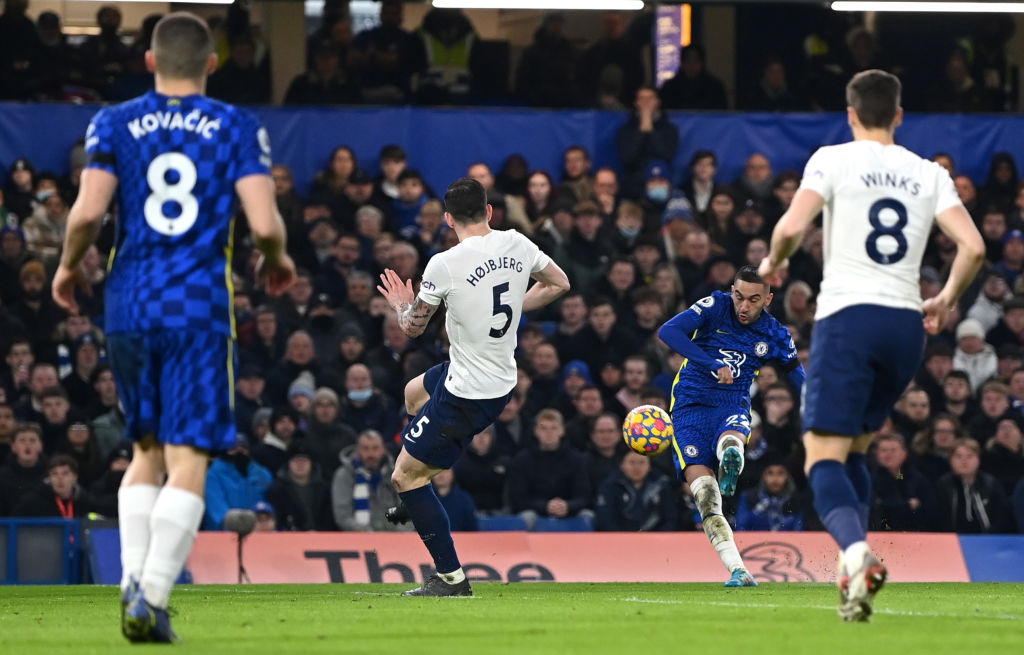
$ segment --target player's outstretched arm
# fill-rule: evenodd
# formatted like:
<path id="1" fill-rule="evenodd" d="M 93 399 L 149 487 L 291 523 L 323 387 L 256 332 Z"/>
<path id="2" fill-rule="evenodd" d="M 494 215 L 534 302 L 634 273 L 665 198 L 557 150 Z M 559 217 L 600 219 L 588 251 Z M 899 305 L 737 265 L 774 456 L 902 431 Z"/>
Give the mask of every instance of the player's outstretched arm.
<path id="1" fill-rule="evenodd" d="M 658 337 L 666 344 L 676 352 L 682 355 L 695 364 L 701 366 L 715 374 L 721 384 L 732 384 L 733 378 L 731 369 L 721 361 L 710 356 L 687 335 L 693 334 L 700 326 L 698 318 L 691 309 L 677 315 L 664 324 L 659 330 Z"/>
<path id="2" fill-rule="evenodd" d="M 545 268 L 531 275 L 537 281 L 527 292 L 524 297 L 522 311 L 525 313 L 545 306 L 570 290 L 570 283 L 564 271 L 552 260 Z"/>
<path id="3" fill-rule="evenodd" d="M 263 256 L 257 268 L 259 276 L 265 279 L 268 292 L 272 295 L 279 295 L 288 289 L 294 281 L 296 274 L 294 263 L 286 252 L 286 232 L 283 220 L 277 209 L 272 179 L 267 175 L 255 174 L 246 176 L 236 181 L 236 188 L 253 237 L 254 244 Z"/>
<path id="4" fill-rule="evenodd" d="M 416 338 L 422 334 L 438 306 L 429 304 L 414 294 L 411 280 L 402 281 L 399 275 L 393 269 L 386 269 L 384 273 L 380 275 L 381 283 L 377 288 L 395 310 L 398 316 L 400 329 L 411 338 Z"/>
<path id="5" fill-rule="evenodd" d="M 74 291 L 76 272 L 86 252 L 97 236 L 102 226 L 102 220 L 114 196 L 119 179 L 110 172 L 97 168 L 87 168 L 82 172 L 79 194 L 68 215 L 66 235 L 60 264 L 55 274 L 52 287 L 53 298 L 60 307 L 69 312 L 77 312 L 78 308 L 74 298 Z"/>
<path id="6" fill-rule="evenodd" d="M 786 267 L 788 258 L 799 247 L 804 234 L 815 218 L 822 210 L 825 200 L 817 191 L 802 188 L 797 191 L 789 208 L 780 219 L 773 231 L 769 254 L 762 261 L 759 268 L 760 275 L 773 286 L 778 286 L 782 282 L 775 273 Z"/>
<path id="7" fill-rule="evenodd" d="M 949 312 L 962 294 L 974 279 L 985 256 L 985 246 L 979 231 L 965 208 L 959 204 L 945 210 L 936 216 L 936 222 L 943 233 L 956 243 L 957 251 L 946 283 L 941 291 L 936 296 L 925 301 L 922 305 L 925 327 L 930 333 L 935 334 L 942 330 L 948 317 Z"/>

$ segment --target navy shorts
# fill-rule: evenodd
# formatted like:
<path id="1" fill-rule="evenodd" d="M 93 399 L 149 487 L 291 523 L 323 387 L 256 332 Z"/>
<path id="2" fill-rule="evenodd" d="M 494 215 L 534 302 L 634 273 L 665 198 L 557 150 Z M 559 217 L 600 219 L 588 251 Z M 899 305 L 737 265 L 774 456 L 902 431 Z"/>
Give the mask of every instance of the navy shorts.
<path id="1" fill-rule="evenodd" d="M 150 333 L 117 333 L 108 335 L 107 348 L 111 367 L 126 416 L 126 437 L 135 442 L 153 434 L 162 444 L 187 445 L 213 452 L 229 450 L 236 442 L 234 411 L 234 391 L 236 356 L 234 340 L 225 334 L 182 330 L 166 330 Z"/>
<path id="2" fill-rule="evenodd" d="M 734 431 L 743 435 L 744 439 L 749 438 L 750 430 L 750 408 L 742 405 L 732 405 L 720 407 L 692 404 L 682 405 L 676 404 L 672 411 L 673 429 L 672 451 L 678 477 L 683 480 L 682 471 L 688 465 L 701 465 L 716 470 L 718 466 L 717 451 L 718 439 L 724 432 Z"/>
<path id="3" fill-rule="evenodd" d="M 892 308 L 873 305 L 856 305 L 845 308 L 815 323 L 811 345 L 809 370 L 803 387 L 803 429 L 853 437 L 879 430 L 893 406 L 917 372 L 923 359 L 925 336 L 921 313 L 913 310 Z"/>
<path id="4" fill-rule="evenodd" d="M 431 466 L 443 469 L 452 467 L 474 436 L 496 421 L 511 396 L 511 392 L 499 398 L 489 399 L 464 399 L 451 394 L 444 385 L 450 362 L 445 362 L 429 369 L 424 375 L 424 386 L 430 394 L 429 400 L 403 431 L 403 447 L 415 458 Z"/>

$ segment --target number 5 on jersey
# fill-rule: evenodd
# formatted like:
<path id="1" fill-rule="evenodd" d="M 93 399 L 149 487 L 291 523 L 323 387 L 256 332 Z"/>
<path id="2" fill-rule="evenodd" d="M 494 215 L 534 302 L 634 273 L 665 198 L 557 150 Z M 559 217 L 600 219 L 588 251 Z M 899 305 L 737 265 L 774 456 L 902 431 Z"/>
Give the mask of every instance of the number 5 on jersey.
<path id="1" fill-rule="evenodd" d="M 155 157 L 147 169 L 147 180 L 151 193 L 146 199 L 144 207 L 144 216 L 147 223 L 153 230 L 166 236 L 174 237 L 182 235 L 194 225 L 198 217 L 199 209 L 199 202 L 192 193 L 197 181 L 197 169 L 191 159 L 182 153 L 168 152 Z M 176 205 L 178 210 L 175 216 L 169 216 L 166 211 Z"/>
<path id="2" fill-rule="evenodd" d="M 510 282 L 505 282 L 493 287 L 492 291 L 494 304 L 493 308 L 492 317 L 503 313 L 506 317 L 506 321 L 500 329 L 490 328 L 489 336 L 493 338 L 500 338 L 504 336 L 510 327 L 514 313 L 512 307 L 501 302 L 501 295 L 509 291 L 510 286 Z"/>

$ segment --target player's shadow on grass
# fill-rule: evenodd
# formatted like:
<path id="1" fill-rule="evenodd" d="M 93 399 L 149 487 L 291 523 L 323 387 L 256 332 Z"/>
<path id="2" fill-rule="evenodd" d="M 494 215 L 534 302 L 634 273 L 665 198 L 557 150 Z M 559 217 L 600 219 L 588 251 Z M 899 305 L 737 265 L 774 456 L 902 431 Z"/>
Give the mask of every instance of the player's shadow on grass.
<path id="1" fill-rule="evenodd" d="M 803 567 L 803 556 L 800 550 L 791 544 L 779 542 L 766 542 L 744 549 L 741 555 L 750 572 L 758 581 L 769 582 L 813 582 L 817 581 L 812 573 Z"/>

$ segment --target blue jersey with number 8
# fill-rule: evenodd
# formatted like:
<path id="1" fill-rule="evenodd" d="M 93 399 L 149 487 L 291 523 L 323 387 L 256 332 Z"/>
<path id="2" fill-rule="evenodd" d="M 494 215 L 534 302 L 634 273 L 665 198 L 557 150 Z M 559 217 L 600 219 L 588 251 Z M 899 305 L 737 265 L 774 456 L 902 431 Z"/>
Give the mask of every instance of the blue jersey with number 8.
<path id="1" fill-rule="evenodd" d="M 107 170 L 119 179 L 117 231 L 106 290 L 107 332 L 148 332 L 163 329 L 186 329 L 234 335 L 230 271 L 236 181 L 251 174 L 269 175 L 271 162 L 269 136 L 254 117 L 241 110 L 203 96 L 169 97 L 151 91 L 140 98 L 101 110 L 90 123 L 86 137 L 87 167 Z"/>

